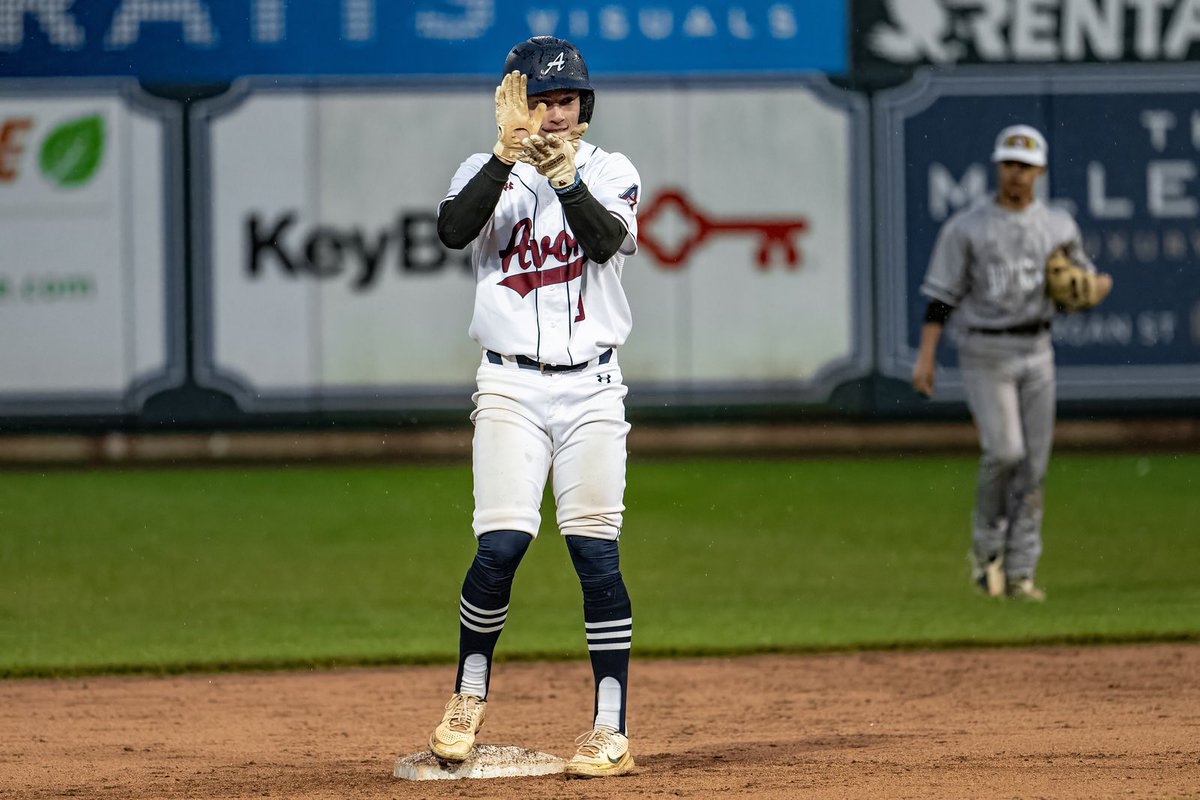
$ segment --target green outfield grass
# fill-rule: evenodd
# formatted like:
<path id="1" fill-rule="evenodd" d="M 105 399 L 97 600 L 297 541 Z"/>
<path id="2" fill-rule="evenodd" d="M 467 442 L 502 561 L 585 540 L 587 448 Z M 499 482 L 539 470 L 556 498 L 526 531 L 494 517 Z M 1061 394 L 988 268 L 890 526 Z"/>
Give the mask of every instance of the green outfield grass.
<path id="1" fill-rule="evenodd" d="M 635 654 L 651 655 L 1145 639 L 1200 639 L 1200 455 L 1155 454 L 1143 456 L 1055 456 L 1047 483 L 1046 551 L 1038 578 L 1050 594 L 1045 606 L 987 600 L 968 587 L 966 560 L 975 460 L 969 457 L 927 458 L 635 462 L 630 466 L 622 560 L 635 611 Z M 457 644 L 457 597 L 472 552 L 470 469 L 462 466 L 376 466 L 0 472 L 0 675 L 14 675 L 436 661 L 451 660 Z M 500 657 L 584 657 L 579 590 L 561 537 L 546 525 L 518 575 Z"/>

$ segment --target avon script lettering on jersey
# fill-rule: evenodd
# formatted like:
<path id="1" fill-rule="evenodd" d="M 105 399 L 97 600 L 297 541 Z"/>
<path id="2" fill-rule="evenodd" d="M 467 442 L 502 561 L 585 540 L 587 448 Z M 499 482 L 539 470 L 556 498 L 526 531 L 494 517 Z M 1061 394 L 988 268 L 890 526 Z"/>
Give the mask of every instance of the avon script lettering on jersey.
<path id="1" fill-rule="evenodd" d="M 507 274 L 515 262 L 522 271 L 500 280 L 499 284 L 512 289 L 523 297 L 534 289 L 549 285 L 565 283 L 582 275 L 585 260 L 575 239 L 565 230 L 560 230 L 555 237 L 545 236 L 537 239 L 532 236 L 533 220 L 527 217 L 520 220 L 514 225 L 507 245 L 499 250 L 502 271 Z M 545 269 L 551 259 L 555 265 Z"/>

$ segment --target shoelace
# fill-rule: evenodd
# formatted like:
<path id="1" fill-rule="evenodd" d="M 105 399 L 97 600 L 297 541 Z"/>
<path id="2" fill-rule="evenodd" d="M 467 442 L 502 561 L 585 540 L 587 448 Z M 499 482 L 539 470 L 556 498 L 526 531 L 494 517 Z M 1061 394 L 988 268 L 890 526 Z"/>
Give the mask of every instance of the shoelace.
<path id="1" fill-rule="evenodd" d="M 591 757 L 598 757 L 611 740 L 612 732 L 605 728 L 598 728 L 580 735 L 575 741 L 580 751 Z"/>
<path id="2" fill-rule="evenodd" d="M 480 702 L 478 698 L 472 695 L 456 695 L 446 707 L 450 714 L 448 725 L 453 731 L 471 732 L 471 719 L 474 707 Z"/>

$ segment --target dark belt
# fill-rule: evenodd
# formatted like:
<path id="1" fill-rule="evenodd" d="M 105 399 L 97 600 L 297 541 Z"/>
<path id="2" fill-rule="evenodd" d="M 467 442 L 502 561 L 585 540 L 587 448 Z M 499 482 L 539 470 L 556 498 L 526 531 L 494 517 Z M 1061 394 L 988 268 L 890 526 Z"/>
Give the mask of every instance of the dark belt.
<path id="1" fill-rule="evenodd" d="M 571 365 L 554 365 L 542 363 L 522 355 L 516 355 L 515 360 L 519 367 L 541 371 L 558 373 L 578 371 L 587 368 L 591 362 L 587 362 Z M 498 365 L 503 363 L 503 356 L 495 351 L 487 350 L 486 355 L 489 362 Z M 607 364 L 611 359 L 613 352 L 612 347 L 600 354 L 597 360 L 597 364 Z"/>
<path id="2" fill-rule="evenodd" d="M 969 332 L 984 335 L 1021 335 L 1025 336 L 1036 335 L 1051 328 L 1051 323 L 1046 321 L 1039 321 L 1039 322 L 1024 324 L 1001 329 L 983 328 L 969 328 Z"/>

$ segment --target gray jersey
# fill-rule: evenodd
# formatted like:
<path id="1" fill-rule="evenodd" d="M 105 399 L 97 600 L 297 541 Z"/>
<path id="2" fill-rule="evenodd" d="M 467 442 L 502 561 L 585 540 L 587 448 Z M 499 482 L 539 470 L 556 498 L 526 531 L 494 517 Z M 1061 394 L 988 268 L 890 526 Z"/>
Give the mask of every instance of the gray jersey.
<path id="1" fill-rule="evenodd" d="M 944 225 L 937 240 L 921 290 L 924 295 L 954 307 L 956 323 L 968 328 L 999 329 L 1051 320 L 1056 308 L 1045 292 L 1045 264 L 1050 253 L 1061 245 L 1067 245 L 1077 262 L 1091 266 L 1083 250 L 1080 232 L 1076 223 L 1066 211 L 1048 206 L 1039 199 L 1020 211 L 1005 209 L 988 196 L 954 215 Z"/>

